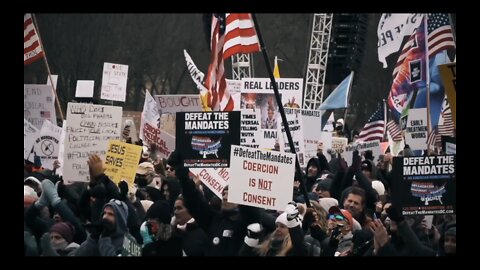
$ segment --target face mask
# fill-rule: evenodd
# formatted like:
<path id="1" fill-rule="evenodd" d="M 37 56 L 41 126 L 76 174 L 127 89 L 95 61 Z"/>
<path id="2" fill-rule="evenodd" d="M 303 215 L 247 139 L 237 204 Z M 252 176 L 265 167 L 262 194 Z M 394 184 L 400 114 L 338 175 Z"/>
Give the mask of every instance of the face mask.
<path id="1" fill-rule="evenodd" d="M 104 228 L 104 232 L 102 234 L 103 236 L 108 235 L 110 235 L 114 233 L 116 228 L 115 229 L 115 224 L 114 224 L 108 220 L 104 219 L 102 222 L 103 228 Z"/>
<path id="2" fill-rule="evenodd" d="M 58 240 L 54 242 L 51 241 L 52 248 L 56 250 L 61 250 L 65 249 L 68 245 L 67 241 L 64 239 L 60 240 Z"/>

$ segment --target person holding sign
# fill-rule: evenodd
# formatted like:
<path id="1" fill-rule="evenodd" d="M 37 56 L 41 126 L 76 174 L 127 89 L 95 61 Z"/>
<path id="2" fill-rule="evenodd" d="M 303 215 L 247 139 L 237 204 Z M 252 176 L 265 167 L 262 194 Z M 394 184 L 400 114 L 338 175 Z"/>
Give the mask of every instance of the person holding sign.
<path id="1" fill-rule="evenodd" d="M 194 181 L 188 177 L 189 170 L 183 166 L 183 159 L 177 149 L 171 153 L 168 159 L 167 164 L 175 169 L 175 173 L 181 183 L 186 208 L 202 229 L 207 233 L 208 241 L 205 250 L 205 256 L 236 256 L 243 243 L 247 225 L 259 221 L 252 218 L 257 216 L 256 212 L 261 209 L 247 206 L 238 206 L 237 204 L 228 202 L 228 186 L 222 190 L 222 199 L 220 211 L 218 211 L 211 205 L 207 202 L 195 185 Z M 268 220 L 266 216 L 264 220 Z"/>

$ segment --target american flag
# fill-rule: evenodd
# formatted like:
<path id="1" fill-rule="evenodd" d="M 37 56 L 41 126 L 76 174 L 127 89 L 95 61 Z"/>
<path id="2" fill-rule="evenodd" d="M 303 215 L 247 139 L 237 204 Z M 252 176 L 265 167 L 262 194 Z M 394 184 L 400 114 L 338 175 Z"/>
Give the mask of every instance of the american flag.
<path id="1" fill-rule="evenodd" d="M 437 53 L 446 49 L 455 49 L 455 44 L 451 26 L 448 15 L 444 13 L 433 13 L 428 15 L 427 26 L 428 36 L 428 52 L 430 58 Z"/>
<path id="2" fill-rule="evenodd" d="M 381 141 L 383 138 L 385 121 L 384 120 L 384 112 L 383 103 L 378 106 L 378 108 L 370 118 L 363 128 L 359 135 L 358 140 L 359 141 L 370 141 L 375 140 L 377 139 Z"/>
<path id="3" fill-rule="evenodd" d="M 397 142 L 403 140 L 400 126 L 393 120 L 390 120 L 387 124 L 386 126 L 388 131 L 389 131 L 393 141 Z"/>
<path id="4" fill-rule="evenodd" d="M 438 126 L 431 130 L 431 131 L 427 138 L 427 142 L 426 140 L 427 145 L 431 148 L 434 148 L 435 144 L 440 142 L 441 142 L 441 136 L 438 135 Z"/>
<path id="5" fill-rule="evenodd" d="M 224 60 L 237 53 L 250 53 L 260 51 L 260 47 L 252 19 L 250 14 L 245 14 L 228 13 L 224 14 L 213 14 L 211 32 L 211 59 L 205 84 L 208 91 L 208 106 L 213 110 L 231 111 L 234 107 L 233 100 L 226 86 L 225 72 L 224 67 Z"/>
<path id="6" fill-rule="evenodd" d="M 447 99 L 445 96 L 442 106 L 442 111 L 439 119 L 438 126 L 438 136 L 448 136 L 453 137 L 454 135 L 454 125 L 452 113 Z"/>
<path id="7" fill-rule="evenodd" d="M 32 19 L 31 14 L 24 14 L 24 65 L 28 65 L 41 58 L 45 55 L 40 45 L 39 40 Z"/>
<path id="8" fill-rule="evenodd" d="M 50 111 L 40 111 L 40 116 L 43 118 L 50 118 Z"/>
<path id="9" fill-rule="evenodd" d="M 429 58 L 433 57 L 437 53 L 446 49 L 455 49 L 455 44 L 453 36 L 452 28 L 450 24 L 448 15 L 444 13 L 435 13 L 431 14 L 428 14 L 427 23 L 427 32 L 428 54 Z M 393 77 L 397 74 L 401 65 L 408 54 L 409 50 L 417 46 L 415 37 L 416 37 L 415 31 L 410 37 L 403 47 L 401 54 L 396 64 L 396 66 L 393 72 Z M 420 25 L 417 31 L 422 31 L 422 25 Z"/>

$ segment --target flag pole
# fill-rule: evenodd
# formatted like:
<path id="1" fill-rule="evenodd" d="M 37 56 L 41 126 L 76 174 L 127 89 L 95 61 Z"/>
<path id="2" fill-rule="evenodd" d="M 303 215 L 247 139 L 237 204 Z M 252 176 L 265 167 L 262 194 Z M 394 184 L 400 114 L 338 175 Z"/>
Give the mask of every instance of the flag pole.
<path id="1" fill-rule="evenodd" d="M 268 59 L 268 55 L 261 33 L 256 17 L 256 15 L 252 13 L 252 17 L 255 27 L 259 41 L 264 60 L 273 88 L 275 96 L 279 109 L 282 119 L 283 123 L 288 123 L 283 106 L 276 82 L 273 73 L 272 67 L 271 67 Z M 303 194 L 307 207 L 312 207 L 308 198 L 305 182 L 298 159 L 298 157 L 296 157 L 295 162 L 296 171 L 299 173 L 301 182 L 301 190 Z M 288 124 L 284 124 L 284 126 L 290 147 L 290 151 L 296 156 L 296 153 L 293 141 Z"/>
<path id="2" fill-rule="evenodd" d="M 384 115 L 384 127 L 383 140 L 384 142 L 386 138 L 388 141 L 387 134 L 387 127 L 386 127 L 388 119 L 387 118 L 387 108 L 386 99 L 383 99 Z"/>
<path id="3" fill-rule="evenodd" d="M 426 75 L 426 79 L 427 101 L 427 136 L 428 138 L 431 132 L 431 125 L 430 120 L 431 122 L 430 111 L 430 83 L 429 66 L 429 62 L 428 43 L 428 13 L 424 15 L 424 22 L 425 44 L 425 55 Z M 430 151 L 430 146 L 427 142 L 427 153 L 431 152 Z"/>
<path id="4" fill-rule="evenodd" d="M 56 88 L 53 82 L 51 75 L 50 69 L 48 64 L 46 52 L 43 46 L 43 45 L 40 33 L 35 14 L 32 13 L 32 18 L 34 22 L 34 24 L 33 24 L 36 29 L 39 41 L 39 43 L 44 53 L 44 57 L 43 57 L 45 65 L 46 65 L 48 74 L 48 77 L 51 84 L 53 93 L 55 96 L 56 103 L 58 111 L 60 112 L 60 115 L 63 123 L 64 119 L 64 118 L 62 110 L 60 106 L 59 100 L 56 92 Z"/>

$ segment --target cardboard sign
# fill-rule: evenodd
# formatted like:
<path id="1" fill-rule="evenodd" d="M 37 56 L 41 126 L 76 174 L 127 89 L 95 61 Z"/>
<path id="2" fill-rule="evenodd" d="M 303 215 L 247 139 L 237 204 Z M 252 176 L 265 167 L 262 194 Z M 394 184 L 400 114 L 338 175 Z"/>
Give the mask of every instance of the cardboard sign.
<path id="1" fill-rule="evenodd" d="M 110 177 L 111 180 L 117 184 L 122 180 L 126 180 L 131 188 L 134 186 L 134 183 L 136 172 L 142 151 L 142 146 L 125 143 L 118 140 L 111 140 L 109 144 L 105 159 L 105 174 Z"/>
<path id="2" fill-rule="evenodd" d="M 101 99 L 111 100 L 118 101 L 125 101 L 126 95 L 126 90 L 128 75 L 128 65 L 114 64 L 105 62 L 103 69 L 102 83 L 101 92 Z"/>
<path id="3" fill-rule="evenodd" d="M 24 84 L 24 118 L 38 129 L 41 129 L 44 120 L 47 119 L 52 123 L 56 123 L 56 114 L 54 105 L 55 99 L 53 92 L 52 86 L 47 85 L 29 84 Z"/>

